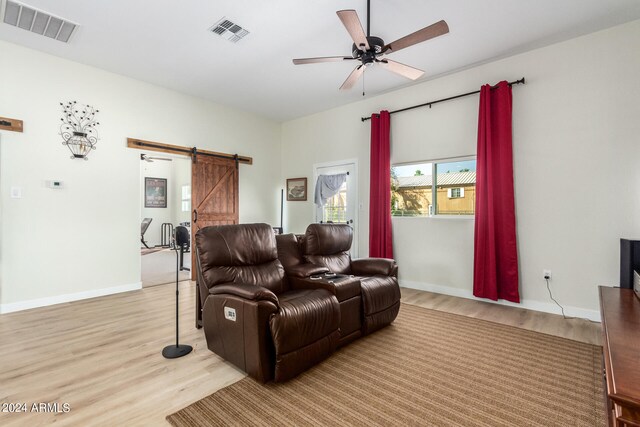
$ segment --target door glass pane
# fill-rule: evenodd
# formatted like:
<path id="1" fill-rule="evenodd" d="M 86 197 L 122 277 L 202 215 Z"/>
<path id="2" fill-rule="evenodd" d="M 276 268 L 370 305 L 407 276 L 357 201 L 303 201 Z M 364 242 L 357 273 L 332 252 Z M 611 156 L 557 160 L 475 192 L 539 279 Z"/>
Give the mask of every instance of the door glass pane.
<path id="1" fill-rule="evenodd" d="M 345 182 L 341 187 L 339 192 L 327 201 L 323 208 L 323 215 L 322 222 L 346 223 L 347 219 L 347 183 Z"/>
<path id="2" fill-rule="evenodd" d="M 437 187 L 436 200 L 437 214 L 452 215 L 474 215 L 475 211 L 476 162 L 476 160 L 437 163 L 436 166 L 436 189 Z"/>

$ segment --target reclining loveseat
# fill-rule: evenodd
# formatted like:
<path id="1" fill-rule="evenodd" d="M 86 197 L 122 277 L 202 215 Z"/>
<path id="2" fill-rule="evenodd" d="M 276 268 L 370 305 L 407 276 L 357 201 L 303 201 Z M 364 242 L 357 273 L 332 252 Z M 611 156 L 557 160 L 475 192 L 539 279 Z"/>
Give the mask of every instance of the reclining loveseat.
<path id="1" fill-rule="evenodd" d="M 399 313 L 400 301 L 396 262 L 386 259 L 351 260 L 349 253 L 353 237 L 351 226 L 340 224 L 311 224 L 304 235 L 275 235 L 268 224 L 246 224 L 202 228 L 196 235 L 197 269 L 200 307 L 197 314 L 201 315 L 208 348 L 260 381 L 285 381 L 325 359 L 337 348 L 391 323 Z"/>

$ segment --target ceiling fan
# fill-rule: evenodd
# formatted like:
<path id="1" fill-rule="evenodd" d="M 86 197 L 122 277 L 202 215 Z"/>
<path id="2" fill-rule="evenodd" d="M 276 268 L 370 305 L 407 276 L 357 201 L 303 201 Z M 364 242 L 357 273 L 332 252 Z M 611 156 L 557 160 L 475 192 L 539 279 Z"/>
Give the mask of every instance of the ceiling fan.
<path id="1" fill-rule="evenodd" d="M 360 65 L 355 68 L 341 86 L 340 90 L 350 90 L 364 72 L 365 68 L 373 64 L 377 64 L 390 71 L 412 80 L 419 78 L 425 73 L 421 70 L 395 61 L 387 59 L 384 55 L 409 47 L 422 42 L 449 33 L 448 23 L 442 20 L 390 43 L 386 45 L 382 38 L 370 35 L 370 0 L 367 0 L 367 31 L 366 36 L 356 10 L 341 10 L 336 12 L 354 42 L 352 49 L 352 56 L 340 56 L 293 59 L 293 63 L 297 65 L 325 62 L 360 61 Z"/>
<path id="2" fill-rule="evenodd" d="M 173 160 L 171 158 L 161 157 L 151 157 L 144 153 L 143 153 L 141 154 L 140 155 L 140 159 L 143 161 L 150 162 L 154 162 L 154 160 L 171 161 Z"/>

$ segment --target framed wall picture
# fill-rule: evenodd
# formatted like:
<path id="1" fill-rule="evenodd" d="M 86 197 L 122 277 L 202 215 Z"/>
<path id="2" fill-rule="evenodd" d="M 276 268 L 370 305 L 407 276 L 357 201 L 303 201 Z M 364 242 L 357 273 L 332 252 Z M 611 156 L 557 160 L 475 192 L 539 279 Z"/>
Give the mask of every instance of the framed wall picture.
<path id="1" fill-rule="evenodd" d="M 145 177 L 145 208 L 167 208 L 167 179 L 159 178 Z"/>
<path id="2" fill-rule="evenodd" d="M 303 178 L 297 178 L 287 179 L 286 183 L 287 201 L 307 201 L 307 177 Z"/>

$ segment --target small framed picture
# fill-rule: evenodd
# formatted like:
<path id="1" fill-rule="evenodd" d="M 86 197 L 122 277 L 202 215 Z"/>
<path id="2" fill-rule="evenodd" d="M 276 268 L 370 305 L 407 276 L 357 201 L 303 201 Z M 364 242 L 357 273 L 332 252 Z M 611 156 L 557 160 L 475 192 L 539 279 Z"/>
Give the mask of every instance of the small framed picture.
<path id="1" fill-rule="evenodd" d="M 167 208 L 167 179 L 157 178 L 145 177 L 145 208 Z"/>
<path id="2" fill-rule="evenodd" d="M 286 183 L 287 201 L 307 201 L 307 177 L 303 178 L 297 178 L 287 179 Z"/>

